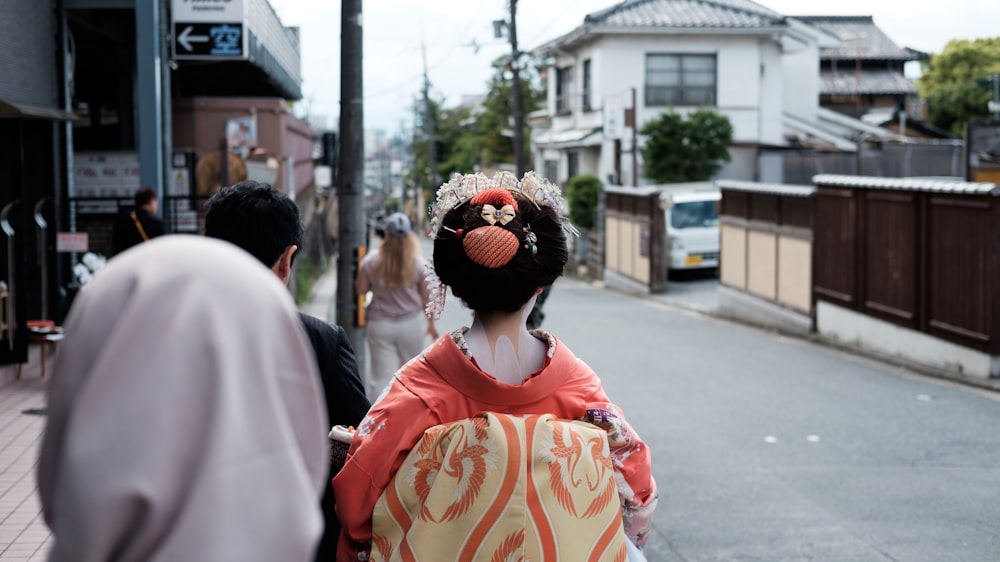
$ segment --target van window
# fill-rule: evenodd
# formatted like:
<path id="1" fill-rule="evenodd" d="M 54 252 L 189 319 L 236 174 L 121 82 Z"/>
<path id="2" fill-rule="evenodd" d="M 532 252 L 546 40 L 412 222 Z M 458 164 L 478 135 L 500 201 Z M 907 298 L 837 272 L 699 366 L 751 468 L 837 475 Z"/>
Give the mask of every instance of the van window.
<path id="1" fill-rule="evenodd" d="M 671 227 L 678 229 L 708 227 L 715 227 L 719 225 L 719 220 L 716 201 L 695 201 L 691 202 L 675 203 L 670 214 L 670 221 Z"/>

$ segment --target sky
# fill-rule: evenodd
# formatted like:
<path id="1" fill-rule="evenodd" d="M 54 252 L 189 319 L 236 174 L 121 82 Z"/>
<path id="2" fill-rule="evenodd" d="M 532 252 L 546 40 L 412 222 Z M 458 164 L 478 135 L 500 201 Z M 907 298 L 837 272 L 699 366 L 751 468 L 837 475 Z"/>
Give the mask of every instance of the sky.
<path id="1" fill-rule="evenodd" d="M 465 95 L 485 94 L 493 60 L 511 51 L 507 38 L 494 39 L 492 21 L 509 17 L 507 0 L 369 0 L 363 2 L 363 56 L 364 122 L 366 129 L 382 129 L 392 136 L 412 127 L 414 100 L 422 94 L 425 62 L 432 99 L 443 99 L 446 107 L 459 104 Z M 938 54 L 950 40 L 1000 36 L 1000 0 L 760 0 L 759 4 L 786 15 L 871 15 L 878 26 L 900 46 Z M 340 24 L 340 2 L 335 0 L 269 0 L 285 26 L 300 27 L 303 100 L 295 106 L 299 115 L 327 116 L 329 126 L 336 129 L 339 112 Z M 584 15 L 616 4 L 619 0 L 519 0 L 517 20 L 519 48 L 526 51 L 581 26 Z"/>

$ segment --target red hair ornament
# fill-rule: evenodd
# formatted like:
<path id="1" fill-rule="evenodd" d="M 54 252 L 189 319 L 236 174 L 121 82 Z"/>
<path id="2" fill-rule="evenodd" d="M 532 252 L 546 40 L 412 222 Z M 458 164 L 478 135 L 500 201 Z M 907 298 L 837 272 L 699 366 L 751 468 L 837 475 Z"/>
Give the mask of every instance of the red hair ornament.
<path id="1" fill-rule="evenodd" d="M 518 204 L 509 190 L 502 188 L 490 188 L 479 193 L 470 200 L 470 205 L 482 205 L 481 217 L 489 224 L 464 233 L 462 237 L 464 252 L 474 262 L 485 267 L 493 269 L 506 265 L 517 253 L 520 243 L 516 235 L 501 227 L 512 221 L 516 214 Z M 496 226 L 502 228 L 490 228 Z"/>

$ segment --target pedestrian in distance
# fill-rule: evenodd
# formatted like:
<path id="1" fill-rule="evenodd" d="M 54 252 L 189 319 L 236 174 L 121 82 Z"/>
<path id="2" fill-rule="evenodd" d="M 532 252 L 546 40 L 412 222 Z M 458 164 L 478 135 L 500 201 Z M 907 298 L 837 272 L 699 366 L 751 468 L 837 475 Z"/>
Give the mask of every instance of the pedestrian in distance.
<path id="1" fill-rule="evenodd" d="M 54 537 L 49 561 L 250 560 L 310 560 L 323 528 L 316 499 L 327 476 L 323 409 L 315 363 L 290 295 L 272 273 L 233 245 L 188 234 L 161 238 L 139 246 L 110 261 L 76 298 L 65 324 L 66 331 L 47 391 L 47 420 L 36 474 L 44 518 Z"/>
<path id="2" fill-rule="evenodd" d="M 473 312 L 472 325 L 447 333 L 403 367 L 354 433 L 345 465 L 334 481 L 343 528 L 337 560 L 436 560 L 641 560 L 657 495 L 648 448 L 609 399 L 598 376 L 551 333 L 526 328 L 527 317 L 538 295 L 561 275 L 568 258 L 566 232 L 574 230 L 562 216 L 563 202 L 558 188 L 531 172 L 519 180 L 507 171 L 490 178 L 479 174 L 457 177 L 440 188 L 432 213 L 434 279 L 428 311 L 432 317 L 441 312 L 446 286 Z"/>
<path id="3" fill-rule="evenodd" d="M 282 192 L 265 183 L 248 180 L 221 189 L 208 200 L 205 221 L 205 236 L 231 242 L 250 253 L 273 272 L 286 286 L 291 275 L 294 257 L 302 244 L 304 228 L 297 205 Z M 358 368 L 353 348 L 344 328 L 300 312 L 299 317 L 309 339 L 319 370 L 327 414 L 323 429 L 328 432 L 332 425 L 357 426 L 370 406 Z M 325 520 L 325 530 L 317 552 L 316 560 L 330 560 L 335 555 L 340 526 L 334 511 L 335 499 L 331 481 L 336 471 L 331 465 L 321 501 Z"/>
<path id="4" fill-rule="evenodd" d="M 157 192 L 152 187 L 146 187 L 136 191 L 134 195 L 134 209 L 120 215 L 112 227 L 112 247 L 111 256 L 115 256 L 127 249 L 140 243 L 162 235 L 166 232 L 164 222 L 157 216 L 158 206 Z"/>
<path id="5" fill-rule="evenodd" d="M 395 371 L 408 360 L 419 354 L 426 344 L 426 336 L 436 340 L 438 336 L 434 320 L 424 316 L 424 308 L 429 296 L 426 274 L 426 260 L 422 257 L 418 239 L 413 232 L 411 220 L 403 213 L 393 213 L 384 220 L 384 237 L 379 247 L 363 258 L 355 280 L 356 294 L 363 295 L 371 291 L 371 300 L 366 309 L 366 337 L 371 359 L 367 387 L 369 397 L 373 402 L 390 381 Z"/>

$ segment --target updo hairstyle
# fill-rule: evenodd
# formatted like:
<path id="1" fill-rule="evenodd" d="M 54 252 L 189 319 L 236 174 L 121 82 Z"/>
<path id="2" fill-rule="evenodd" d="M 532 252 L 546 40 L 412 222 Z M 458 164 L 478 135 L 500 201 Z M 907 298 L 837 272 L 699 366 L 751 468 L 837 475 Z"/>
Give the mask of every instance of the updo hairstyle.
<path id="1" fill-rule="evenodd" d="M 511 191 L 518 208 L 514 218 L 505 224 L 491 224 L 482 217 L 483 205 L 462 204 L 444 214 L 434 242 L 433 255 L 434 270 L 443 284 L 451 287 L 452 293 L 474 311 L 487 313 L 497 311 L 514 312 L 520 309 L 540 287 L 551 285 L 562 273 L 568 258 L 567 242 L 561 219 L 556 209 L 547 205 L 538 206 L 518 192 Z M 503 228 L 514 234 L 519 243 L 516 254 L 503 266 L 491 268 L 478 264 L 467 256 L 462 237 L 476 228 Z M 535 235 L 534 250 L 528 235 L 529 231 Z"/>

